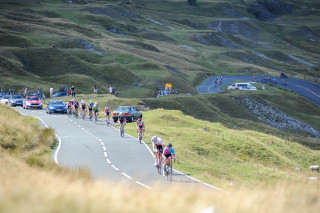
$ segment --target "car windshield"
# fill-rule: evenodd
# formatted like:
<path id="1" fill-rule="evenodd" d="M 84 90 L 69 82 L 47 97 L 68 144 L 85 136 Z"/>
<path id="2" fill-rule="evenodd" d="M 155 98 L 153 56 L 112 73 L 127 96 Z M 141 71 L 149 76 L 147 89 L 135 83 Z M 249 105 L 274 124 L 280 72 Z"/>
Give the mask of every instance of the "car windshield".
<path id="1" fill-rule="evenodd" d="M 130 107 L 125 106 L 121 106 L 117 108 L 116 111 L 125 112 L 129 112 L 130 111 Z"/>
<path id="2" fill-rule="evenodd" d="M 22 96 L 20 95 L 13 95 L 12 98 L 15 99 L 22 99 Z"/>
<path id="3" fill-rule="evenodd" d="M 38 97 L 29 97 L 28 100 L 39 100 Z"/>
<path id="4" fill-rule="evenodd" d="M 9 96 L 7 95 L 3 98 L 5 99 L 9 99 Z"/>
<path id="5" fill-rule="evenodd" d="M 64 102 L 62 101 L 54 101 L 50 103 L 53 105 L 64 105 Z"/>

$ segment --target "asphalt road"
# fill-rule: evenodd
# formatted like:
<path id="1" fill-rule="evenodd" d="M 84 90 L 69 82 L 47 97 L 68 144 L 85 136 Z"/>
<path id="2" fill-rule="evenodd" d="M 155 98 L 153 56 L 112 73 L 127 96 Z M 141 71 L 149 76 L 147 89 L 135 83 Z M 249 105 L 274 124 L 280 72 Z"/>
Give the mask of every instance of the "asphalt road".
<path id="1" fill-rule="evenodd" d="M 287 78 L 283 79 L 283 78 L 269 76 L 271 80 L 275 79 L 277 83 L 276 85 L 282 87 L 286 88 L 293 91 L 309 100 L 314 103 L 320 106 L 320 86 L 308 81 L 302 80 L 301 79 Z M 222 77 L 222 83 L 220 86 L 219 82 L 215 87 L 215 81 L 217 77 L 216 75 L 205 80 L 203 84 L 197 88 L 198 92 L 201 94 L 223 92 L 222 87 L 226 85 L 230 84 L 235 81 L 253 81 L 253 77 L 252 76 L 218 76 L 219 80 Z M 262 76 L 257 76 L 257 82 L 262 83 Z M 287 84 L 286 86 L 282 85 L 282 80 L 286 80 Z"/>
<path id="2" fill-rule="evenodd" d="M 145 143 L 141 144 L 136 139 L 129 135 L 125 135 L 124 138 L 120 137 L 119 132 L 116 128 L 107 126 L 105 122 L 99 119 L 97 123 L 91 122 L 88 118 L 84 120 L 80 119 L 70 118 L 66 115 L 56 114 L 46 114 L 45 110 L 27 110 L 17 107 L 16 109 L 24 115 L 30 115 L 40 119 L 44 126 L 54 128 L 58 137 L 60 142 L 56 150 L 52 155 L 52 159 L 60 165 L 71 168 L 84 167 L 90 169 L 92 176 L 97 179 L 109 180 L 119 182 L 123 181 L 138 186 L 151 189 L 154 183 L 164 187 L 170 184 L 182 184 L 185 186 L 199 186 L 210 187 L 214 189 L 221 190 L 216 187 L 203 182 L 182 173 L 178 171 L 174 171 L 173 176 L 173 182 L 168 182 L 165 177 L 159 175 L 154 165 L 154 158 L 152 152 Z"/>

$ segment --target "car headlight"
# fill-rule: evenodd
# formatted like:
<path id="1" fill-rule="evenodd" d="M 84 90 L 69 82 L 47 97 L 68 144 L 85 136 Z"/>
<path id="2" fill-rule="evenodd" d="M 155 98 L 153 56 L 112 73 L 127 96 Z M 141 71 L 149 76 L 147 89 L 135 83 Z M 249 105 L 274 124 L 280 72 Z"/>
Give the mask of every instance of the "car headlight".
<path id="1" fill-rule="evenodd" d="M 48 108 L 53 110 L 54 108 L 55 107 L 50 107 Z"/>
<path id="2" fill-rule="evenodd" d="M 26 105 L 30 106 L 31 104 L 32 103 L 28 103 L 27 101 Z"/>

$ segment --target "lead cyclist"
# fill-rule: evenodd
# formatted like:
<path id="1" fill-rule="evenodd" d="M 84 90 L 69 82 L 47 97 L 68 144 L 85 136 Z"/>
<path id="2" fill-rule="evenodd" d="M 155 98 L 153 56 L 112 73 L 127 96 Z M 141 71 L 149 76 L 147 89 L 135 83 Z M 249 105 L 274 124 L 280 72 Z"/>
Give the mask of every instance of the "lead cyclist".
<path id="1" fill-rule="evenodd" d="M 163 142 L 161 138 L 156 136 L 153 136 L 151 139 L 153 146 L 153 148 L 155 156 L 155 161 L 154 165 L 157 166 L 157 160 L 159 156 L 160 158 L 160 162 L 162 162 L 162 156 L 163 146 Z"/>

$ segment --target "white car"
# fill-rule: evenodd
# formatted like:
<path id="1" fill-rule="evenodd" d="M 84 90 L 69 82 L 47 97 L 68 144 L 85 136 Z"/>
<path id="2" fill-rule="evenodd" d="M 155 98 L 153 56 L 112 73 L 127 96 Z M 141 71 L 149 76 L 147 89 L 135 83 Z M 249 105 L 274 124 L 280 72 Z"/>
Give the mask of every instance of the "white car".
<path id="1" fill-rule="evenodd" d="M 228 89 L 232 89 L 245 90 L 256 90 L 258 89 L 250 84 L 252 83 L 236 83 L 232 84 L 232 85 L 228 87 Z"/>
<path id="2" fill-rule="evenodd" d="M 3 104 L 8 104 L 10 96 L 8 95 L 6 95 L 2 97 L 1 102 Z"/>

